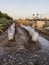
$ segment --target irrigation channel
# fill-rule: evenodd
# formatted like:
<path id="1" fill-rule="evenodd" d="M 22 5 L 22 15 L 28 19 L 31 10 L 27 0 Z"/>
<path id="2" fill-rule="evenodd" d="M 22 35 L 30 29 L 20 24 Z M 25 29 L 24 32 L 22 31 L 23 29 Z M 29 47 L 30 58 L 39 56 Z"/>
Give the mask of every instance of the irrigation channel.
<path id="1" fill-rule="evenodd" d="M 0 35 L 0 65 L 49 65 L 49 40 L 45 39 L 44 37 L 42 37 L 39 35 L 39 37 L 38 37 L 38 42 L 35 42 L 31 40 L 31 37 L 29 33 L 26 29 L 23 28 L 17 24 L 15 25 L 16 26 L 15 28 L 16 28 L 15 30 L 17 30 L 14 32 L 15 34 L 10 36 L 15 36 L 12 39 L 11 38 L 9 39 L 9 37 L 8 37 L 8 30 L 9 30 L 9 28 L 4 33 Z M 11 39 L 11 40 L 10 39 Z M 13 39 L 13 40 L 12 40 Z"/>

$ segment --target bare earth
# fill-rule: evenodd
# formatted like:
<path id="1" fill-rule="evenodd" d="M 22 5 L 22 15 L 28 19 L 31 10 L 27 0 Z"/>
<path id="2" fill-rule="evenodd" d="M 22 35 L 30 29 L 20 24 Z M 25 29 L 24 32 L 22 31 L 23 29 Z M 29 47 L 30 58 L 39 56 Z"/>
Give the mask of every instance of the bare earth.
<path id="1" fill-rule="evenodd" d="M 40 44 L 38 42 L 36 43 L 31 40 L 31 36 L 29 35 L 28 31 L 27 31 L 22 28 L 17 24 L 16 25 L 16 33 L 14 37 L 15 37 L 13 41 L 8 41 L 7 32 L 6 30 L 1 36 L 0 34 L 0 65 L 49 65 L 49 48 L 40 49 L 42 48 L 40 48 Z"/>

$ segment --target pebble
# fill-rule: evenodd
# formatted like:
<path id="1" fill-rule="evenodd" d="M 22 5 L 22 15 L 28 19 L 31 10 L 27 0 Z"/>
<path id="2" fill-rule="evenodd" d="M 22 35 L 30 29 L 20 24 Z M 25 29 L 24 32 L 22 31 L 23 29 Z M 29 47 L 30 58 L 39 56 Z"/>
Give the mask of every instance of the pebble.
<path id="1" fill-rule="evenodd" d="M 46 58 L 45 56 L 44 60 L 48 59 Z"/>
<path id="2" fill-rule="evenodd" d="M 39 56 L 37 54 L 33 56 Z"/>
<path id="3" fill-rule="evenodd" d="M 9 57 L 12 58 L 12 56 Z"/>
<path id="4" fill-rule="evenodd" d="M 6 59 L 4 59 L 4 62 L 6 62 Z"/>
<path id="5" fill-rule="evenodd" d="M 7 62 L 4 64 L 7 65 Z"/>
<path id="6" fill-rule="evenodd" d="M 13 60 L 15 60 L 17 59 L 13 57 Z"/>
<path id="7" fill-rule="evenodd" d="M 28 62 L 28 65 L 34 65 L 33 62 Z"/>
<path id="8" fill-rule="evenodd" d="M 23 58 L 20 58 L 21 61 L 23 61 Z"/>
<path id="9" fill-rule="evenodd" d="M 14 60 L 11 61 L 14 63 Z"/>
<path id="10" fill-rule="evenodd" d="M 23 64 L 21 63 L 23 62 L 19 62 L 19 65 Z"/>

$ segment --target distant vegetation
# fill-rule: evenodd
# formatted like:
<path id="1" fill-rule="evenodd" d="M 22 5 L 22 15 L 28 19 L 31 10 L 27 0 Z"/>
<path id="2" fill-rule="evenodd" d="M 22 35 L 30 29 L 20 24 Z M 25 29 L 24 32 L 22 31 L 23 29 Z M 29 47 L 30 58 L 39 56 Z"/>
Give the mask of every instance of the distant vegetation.
<path id="1" fill-rule="evenodd" d="M 11 25 L 13 21 L 13 18 L 9 16 L 5 13 L 2 13 L 0 10 L 0 33 L 4 32 L 3 31 L 9 27 L 9 25 Z"/>
<path id="2" fill-rule="evenodd" d="M 8 16 L 7 13 L 2 13 L 0 10 L 0 18 L 5 18 L 9 20 L 13 20 L 12 17 Z"/>
<path id="3" fill-rule="evenodd" d="M 49 23 L 45 23 L 44 27 L 43 25 L 44 28 L 49 27 Z"/>

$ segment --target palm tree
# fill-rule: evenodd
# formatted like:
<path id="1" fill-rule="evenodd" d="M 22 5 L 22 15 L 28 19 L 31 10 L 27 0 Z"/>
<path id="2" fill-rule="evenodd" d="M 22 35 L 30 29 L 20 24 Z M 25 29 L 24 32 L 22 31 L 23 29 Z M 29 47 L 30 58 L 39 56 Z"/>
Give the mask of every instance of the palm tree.
<path id="1" fill-rule="evenodd" d="M 35 15 L 36 14 L 33 14 L 33 19 Z"/>
<path id="2" fill-rule="evenodd" d="M 37 12 L 37 19 L 39 15 Z"/>

